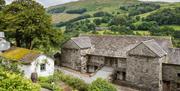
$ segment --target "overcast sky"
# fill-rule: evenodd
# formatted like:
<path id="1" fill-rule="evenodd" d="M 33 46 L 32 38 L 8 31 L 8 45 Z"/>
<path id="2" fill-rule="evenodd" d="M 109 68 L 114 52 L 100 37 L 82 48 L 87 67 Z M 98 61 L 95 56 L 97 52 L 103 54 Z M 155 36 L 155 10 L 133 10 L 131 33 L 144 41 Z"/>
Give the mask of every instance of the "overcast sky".
<path id="1" fill-rule="evenodd" d="M 77 0 L 37 0 L 37 1 L 46 7 L 47 7 L 51 6 L 65 3 L 73 1 L 79 1 Z M 8 4 L 12 2 L 14 0 L 6 0 L 7 5 Z"/>
<path id="2" fill-rule="evenodd" d="M 36 0 L 45 6 L 46 7 L 47 7 L 51 6 L 65 3 L 73 1 L 79 1 L 77 0 Z M 180 0 L 139 0 L 142 1 L 159 1 L 172 2 L 180 2 Z M 9 3 L 13 1 L 14 0 L 6 0 L 7 3 Z"/>

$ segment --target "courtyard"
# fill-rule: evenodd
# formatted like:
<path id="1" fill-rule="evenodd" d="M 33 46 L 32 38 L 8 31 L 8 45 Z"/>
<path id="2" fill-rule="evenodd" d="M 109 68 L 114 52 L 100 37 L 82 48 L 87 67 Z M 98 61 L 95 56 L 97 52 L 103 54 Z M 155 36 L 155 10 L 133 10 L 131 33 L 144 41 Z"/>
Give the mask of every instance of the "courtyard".
<path id="1" fill-rule="evenodd" d="M 83 74 L 77 71 L 75 71 L 71 69 L 64 67 L 55 67 L 57 71 L 58 70 L 59 70 L 63 72 L 64 74 L 73 76 L 83 80 L 87 83 L 89 84 L 98 78 L 101 78 L 111 80 L 111 77 L 113 73 L 114 69 L 112 67 L 108 67 L 106 66 L 102 68 L 95 73 L 93 74 Z M 139 90 L 131 89 L 132 88 L 117 85 L 115 85 L 118 91 L 137 91 Z"/>

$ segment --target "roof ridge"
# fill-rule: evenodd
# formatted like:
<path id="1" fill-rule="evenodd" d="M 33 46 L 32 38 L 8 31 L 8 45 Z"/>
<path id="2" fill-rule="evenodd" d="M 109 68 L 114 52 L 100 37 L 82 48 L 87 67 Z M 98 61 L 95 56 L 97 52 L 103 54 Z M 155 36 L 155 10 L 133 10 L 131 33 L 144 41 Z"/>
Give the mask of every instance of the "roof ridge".
<path id="1" fill-rule="evenodd" d="M 161 57 L 160 54 L 159 55 L 156 51 L 158 50 L 152 49 L 153 48 L 155 47 L 150 47 L 150 45 L 146 43 L 150 42 L 154 42 L 155 43 L 157 47 L 159 47 L 162 52 L 166 55 L 167 55 L 167 53 L 157 42 L 153 39 L 149 40 L 140 42 L 144 44 L 145 44 L 148 48 L 160 57 Z"/>
<path id="2" fill-rule="evenodd" d="M 169 36 L 145 36 L 131 35 L 112 35 L 106 34 L 102 35 L 92 34 L 80 34 L 79 37 L 82 37 L 89 36 L 87 37 L 91 36 L 102 37 L 103 36 L 116 37 L 134 37 L 145 38 L 146 37 L 151 38 L 155 38 L 166 39 L 170 39 L 171 41 L 171 37 Z"/>

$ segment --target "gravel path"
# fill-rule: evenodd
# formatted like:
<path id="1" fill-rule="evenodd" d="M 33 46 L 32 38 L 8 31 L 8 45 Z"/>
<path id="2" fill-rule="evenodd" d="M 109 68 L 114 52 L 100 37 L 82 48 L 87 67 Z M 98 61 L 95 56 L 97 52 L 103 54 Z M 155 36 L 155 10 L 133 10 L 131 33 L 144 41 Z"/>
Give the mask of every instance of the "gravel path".
<path id="1" fill-rule="evenodd" d="M 79 78 L 83 80 L 87 83 L 90 83 L 98 78 L 109 79 L 110 79 L 110 75 L 111 76 L 114 69 L 111 67 L 106 67 L 100 68 L 102 69 L 95 73 L 91 78 L 88 74 L 83 74 L 79 72 L 66 68 L 62 67 L 54 67 L 57 69 L 63 72 L 65 73 L 63 74 L 71 75 L 75 77 Z M 137 91 L 139 90 L 131 89 L 132 88 L 116 85 L 115 85 L 118 90 L 119 91 Z"/>
<path id="2" fill-rule="evenodd" d="M 75 77 L 79 78 L 83 80 L 87 83 L 90 83 L 97 79 L 97 78 L 110 79 L 111 74 L 112 76 L 113 68 L 111 67 L 104 67 L 91 77 L 90 76 L 86 74 L 82 74 L 79 72 L 69 69 L 62 67 L 58 68 L 60 67 L 57 67 L 55 68 L 65 73 L 66 74 L 71 75 Z"/>

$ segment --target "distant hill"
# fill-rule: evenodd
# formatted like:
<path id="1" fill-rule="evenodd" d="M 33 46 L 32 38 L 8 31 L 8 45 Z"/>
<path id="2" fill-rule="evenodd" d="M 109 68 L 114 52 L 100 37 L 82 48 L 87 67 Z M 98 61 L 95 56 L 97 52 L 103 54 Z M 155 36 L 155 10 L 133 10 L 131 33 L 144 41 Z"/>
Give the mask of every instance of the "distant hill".
<path id="1" fill-rule="evenodd" d="M 53 16 L 53 23 L 63 22 L 74 18 L 79 16 L 83 14 L 92 14 L 99 11 L 104 11 L 112 13 L 113 12 L 122 12 L 119 10 L 120 6 L 134 4 L 139 3 L 139 1 L 137 0 L 79 0 L 81 1 L 67 3 L 65 4 L 53 6 L 48 8 L 47 11 L 53 15 L 52 18 Z M 69 14 L 68 14 L 65 12 L 72 10 L 77 10 L 80 9 L 86 9 L 86 11 L 82 13 L 72 14 L 73 13 Z M 59 17 L 63 16 L 62 17 L 62 18 Z M 67 17 L 64 17 L 65 16 Z"/>

